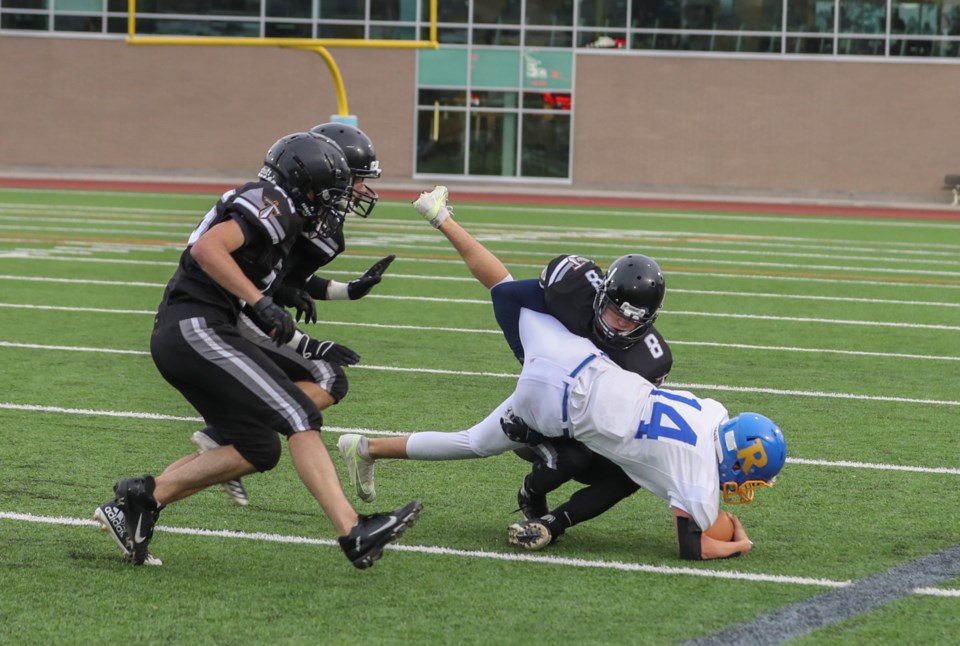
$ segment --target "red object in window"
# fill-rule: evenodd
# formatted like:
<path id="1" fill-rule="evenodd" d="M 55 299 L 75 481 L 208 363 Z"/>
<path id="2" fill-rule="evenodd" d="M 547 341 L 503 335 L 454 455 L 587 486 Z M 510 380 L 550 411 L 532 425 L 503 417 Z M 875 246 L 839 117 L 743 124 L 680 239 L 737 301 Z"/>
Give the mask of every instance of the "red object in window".
<path id="1" fill-rule="evenodd" d="M 546 104 L 559 109 L 569 111 L 571 108 L 571 98 L 569 94 L 560 94 L 544 93 L 543 97 Z"/>

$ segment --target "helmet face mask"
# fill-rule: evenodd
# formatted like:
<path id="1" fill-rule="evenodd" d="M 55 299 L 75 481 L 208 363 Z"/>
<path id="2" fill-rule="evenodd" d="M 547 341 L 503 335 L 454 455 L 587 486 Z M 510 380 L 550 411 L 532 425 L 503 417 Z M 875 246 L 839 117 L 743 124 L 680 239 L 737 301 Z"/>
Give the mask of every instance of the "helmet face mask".
<path id="1" fill-rule="evenodd" d="M 353 126 L 341 123 L 329 122 L 312 127 L 310 132 L 328 137 L 340 146 L 354 178 L 369 179 L 378 179 L 381 175 L 381 170 L 372 141 L 365 133 Z M 360 217 L 368 218 L 379 198 L 378 193 L 373 188 L 362 183 L 362 190 L 354 184 L 349 190 L 347 210 Z"/>
<path id="2" fill-rule="evenodd" d="M 772 420 L 757 413 L 742 413 L 717 427 L 715 440 L 718 454 L 720 487 L 724 501 L 733 504 L 740 504 L 752 502 L 756 489 L 772 486 L 786 459 L 786 443 L 780 430 Z"/>
<path id="3" fill-rule="evenodd" d="M 665 282 L 657 262 L 641 254 L 631 254 L 617 259 L 610 265 L 605 278 L 598 290 L 594 303 L 594 323 L 598 336 L 609 345 L 620 348 L 628 348 L 642 339 L 657 317 L 665 292 Z M 635 326 L 627 330 L 615 328 L 603 317 L 609 308 L 619 318 L 634 322 Z"/>
<path id="4" fill-rule="evenodd" d="M 304 220 L 304 231 L 309 235 L 330 235 L 341 227 L 345 214 L 340 206 L 350 190 L 351 174 L 343 153 L 337 144 L 328 138 L 312 133 L 295 133 L 281 138 L 268 150 L 259 177 L 274 184 L 283 190 L 293 202 L 298 213 Z"/>

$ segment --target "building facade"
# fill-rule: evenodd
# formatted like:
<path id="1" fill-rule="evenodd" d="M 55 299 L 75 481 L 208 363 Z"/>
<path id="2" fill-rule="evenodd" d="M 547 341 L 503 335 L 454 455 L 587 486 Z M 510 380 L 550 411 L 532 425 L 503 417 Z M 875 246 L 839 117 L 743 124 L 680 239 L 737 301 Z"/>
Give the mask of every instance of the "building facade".
<path id="1" fill-rule="evenodd" d="M 386 178 L 530 185 L 625 192 L 754 194 L 820 198 L 944 200 L 943 175 L 960 174 L 955 109 L 960 92 L 960 0 L 913 2 L 883 0 L 438 0 L 438 49 L 330 49 L 342 73 L 352 114 L 377 143 Z M 278 48 L 244 47 L 133 46 L 126 44 L 127 0 L 0 0 L 0 170 L 247 177 L 268 145 L 284 132 L 308 128 L 338 111 L 332 83 L 316 53 Z M 428 38 L 428 0 L 142 0 L 136 4 L 136 33 L 142 35 L 409 40 Z"/>

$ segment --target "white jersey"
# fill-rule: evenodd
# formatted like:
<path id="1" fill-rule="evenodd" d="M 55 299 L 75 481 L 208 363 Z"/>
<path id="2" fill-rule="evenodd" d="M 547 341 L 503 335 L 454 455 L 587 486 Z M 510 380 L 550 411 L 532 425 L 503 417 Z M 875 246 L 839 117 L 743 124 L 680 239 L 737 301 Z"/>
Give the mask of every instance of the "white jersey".
<path id="1" fill-rule="evenodd" d="M 716 400 L 699 398 L 689 392 L 659 389 L 638 375 L 624 370 L 607 358 L 588 340 L 571 333 L 553 317 L 523 309 L 520 318 L 520 332 L 526 359 L 513 398 L 513 411 L 532 428 L 549 437 L 572 437 L 621 467 L 629 477 L 649 492 L 690 515 L 704 531 L 715 522 L 719 509 L 718 454 L 714 435 L 717 427 L 728 418 L 728 411 Z"/>

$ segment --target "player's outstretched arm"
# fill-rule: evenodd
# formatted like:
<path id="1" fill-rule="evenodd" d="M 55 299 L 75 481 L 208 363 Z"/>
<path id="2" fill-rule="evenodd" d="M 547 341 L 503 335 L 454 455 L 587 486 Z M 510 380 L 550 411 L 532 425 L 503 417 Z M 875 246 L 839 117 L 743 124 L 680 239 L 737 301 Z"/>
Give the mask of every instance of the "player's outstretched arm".
<path id="1" fill-rule="evenodd" d="M 479 282 L 489 289 L 501 282 L 513 279 L 501 261 L 452 218 L 452 210 L 447 204 L 448 192 L 446 187 L 438 186 L 431 191 L 422 193 L 413 203 L 414 208 L 447 238 L 461 257 L 472 274 Z"/>

